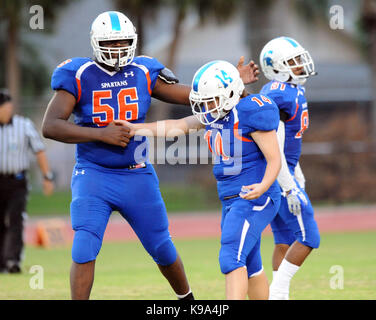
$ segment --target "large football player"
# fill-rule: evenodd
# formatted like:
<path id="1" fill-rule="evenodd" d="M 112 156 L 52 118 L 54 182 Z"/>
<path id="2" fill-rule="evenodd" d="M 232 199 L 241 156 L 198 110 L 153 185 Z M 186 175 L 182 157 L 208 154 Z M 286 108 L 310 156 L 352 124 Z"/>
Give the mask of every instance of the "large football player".
<path id="1" fill-rule="evenodd" d="M 76 162 L 72 176 L 71 222 L 75 232 L 72 249 L 71 286 L 71 299 L 89 299 L 94 277 L 95 262 L 101 247 L 104 233 L 111 213 L 116 210 L 128 221 L 147 251 L 151 255 L 179 298 L 189 299 L 193 298 L 184 270 L 183 265 L 169 234 L 166 210 L 159 188 L 159 182 L 153 167 L 148 160 L 148 151 L 140 155 L 134 150 L 146 141 L 136 141 L 131 136 L 127 127 L 115 125 L 114 121 L 119 119 L 142 123 L 150 106 L 151 96 L 166 102 L 189 105 L 189 97 L 190 87 L 178 84 L 175 76 L 156 59 L 144 56 L 134 57 L 137 44 L 137 35 L 131 21 L 122 13 L 112 11 L 100 14 L 92 23 L 90 36 L 95 58 L 74 58 L 66 60 L 57 67 L 52 75 L 51 86 L 55 93 L 48 105 L 43 122 L 43 136 L 62 142 L 76 144 Z M 258 68 L 252 61 L 245 66 L 240 59 L 239 66 L 246 82 L 257 80 Z M 67 121 L 72 113 L 75 117 L 74 123 Z"/>
<path id="2" fill-rule="evenodd" d="M 262 232 L 275 216 L 280 204 L 280 191 L 276 180 L 281 164 L 276 130 L 279 122 L 279 112 L 274 102 L 265 96 L 257 94 L 247 96 L 244 92 L 244 85 L 236 68 L 226 61 L 213 61 L 199 68 L 193 79 L 190 100 L 194 116 L 187 117 L 182 119 L 161 121 L 153 123 L 131 124 L 131 129 L 138 135 L 161 136 L 172 136 L 189 133 L 193 129 L 205 128 L 205 139 L 215 158 L 213 172 L 217 182 L 218 194 L 222 203 L 221 236 L 221 247 L 219 255 L 220 270 L 226 275 L 226 299 L 245 299 L 247 295 L 251 299 L 268 299 L 268 282 L 263 269 L 260 252 L 260 241 Z"/>
<path id="3" fill-rule="evenodd" d="M 313 60 L 308 52 L 294 39 L 287 37 L 280 37 L 267 42 L 260 55 L 260 61 L 263 72 L 270 82 L 264 86 L 261 92 L 274 100 L 279 109 L 280 117 L 278 136 L 282 157 L 282 167 L 278 177 L 278 182 L 281 188 L 282 195 L 281 204 L 278 214 L 271 224 L 274 237 L 275 245 L 272 262 L 273 270 L 273 280 L 270 287 L 270 299 L 289 299 L 289 291 L 290 281 L 312 250 L 319 247 L 320 239 L 319 231 L 314 216 L 314 211 L 305 189 L 305 179 L 299 164 L 299 160 L 301 153 L 303 132 L 308 128 L 309 121 L 308 108 L 304 85 L 308 77 L 315 75 Z"/>

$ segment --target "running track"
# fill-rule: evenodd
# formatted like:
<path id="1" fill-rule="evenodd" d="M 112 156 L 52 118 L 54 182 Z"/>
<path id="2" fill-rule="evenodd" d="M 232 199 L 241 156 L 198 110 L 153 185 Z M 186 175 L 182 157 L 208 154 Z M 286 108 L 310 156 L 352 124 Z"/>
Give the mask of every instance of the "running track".
<path id="1" fill-rule="evenodd" d="M 315 210 L 315 216 L 321 233 L 330 232 L 376 231 L 376 206 L 371 206 L 367 207 L 321 208 Z M 170 227 L 170 232 L 173 239 L 206 238 L 220 237 L 220 213 L 197 213 L 169 215 Z M 123 220 L 119 214 L 113 214 L 108 224 L 104 238 L 104 241 L 124 241 L 137 240 L 137 237 L 127 223 Z M 51 221 L 57 221 L 63 231 L 67 241 L 72 241 L 73 236 L 69 219 L 44 219 L 33 218 L 26 221 L 24 238 L 26 243 L 30 245 L 35 245 L 37 237 L 37 226 L 42 223 L 51 223 Z M 264 234 L 272 234 L 269 226 L 265 229 Z"/>

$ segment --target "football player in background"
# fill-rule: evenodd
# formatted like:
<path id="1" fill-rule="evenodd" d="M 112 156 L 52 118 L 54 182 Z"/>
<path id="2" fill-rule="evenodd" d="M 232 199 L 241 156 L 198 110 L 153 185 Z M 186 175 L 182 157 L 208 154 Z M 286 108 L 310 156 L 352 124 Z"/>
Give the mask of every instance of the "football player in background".
<path id="1" fill-rule="evenodd" d="M 51 86 L 55 93 L 50 101 L 43 120 L 43 135 L 48 138 L 63 142 L 76 144 L 76 162 L 72 176 L 71 223 L 75 232 L 72 248 L 72 263 L 70 275 L 71 293 L 72 299 L 89 299 L 94 278 L 95 262 L 101 247 L 105 230 L 111 213 L 116 210 L 126 219 L 173 289 L 179 299 L 194 299 L 184 269 L 183 264 L 170 237 L 166 209 L 159 188 L 159 182 L 153 167 L 148 160 L 148 151 L 140 155 L 135 153 L 136 148 L 146 140 L 135 141 L 131 136 L 128 128 L 114 124 L 114 120 L 119 119 L 137 122 L 143 122 L 151 102 L 151 97 L 175 104 L 189 105 L 190 86 L 180 85 L 173 74 L 154 58 L 142 56 L 135 57 L 137 35 L 131 21 L 122 13 L 111 11 L 100 14 L 94 21 L 91 28 L 91 45 L 94 51 L 94 59 L 86 58 L 74 58 L 66 60 L 57 67 L 52 75 Z M 252 62 L 244 66 L 242 57 L 238 64 L 246 84 L 257 79 L 258 67 Z M 67 121 L 73 112 L 75 118 L 74 123 Z"/>
<path id="2" fill-rule="evenodd" d="M 221 247 L 219 255 L 220 268 L 226 279 L 226 299 L 245 299 L 247 295 L 251 299 L 268 299 L 269 284 L 263 269 L 260 252 L 260 241 L 262 232 L 275 216 L 280 204 L 280 190 L 276 179 L 280 169 L 281 162 L 276 131 L 279 121 L 279 110 L 273 101 L 262 95 L 247 95 L 244 91 L 244 85 L 236 68 L 226 61 L 213 61 L 201 67 L 194 76 L 190 96 L 191 105 L 194 116 L 176 120 L 170 120 L 139 124 L 116 121 L 131 127 L 131 132 L 137 135 L 171 137 L 187 134 L 193 129 L 205 128 L 205 139 L 215 158 L 213 172 L 217 182 L 218 195 L 222 203 L 221 236 Z"/>
<path id="3" fill-rule="evenodd" d="M 290 281 L 312 250 L 319 247 L 320 241 L 320 236 L 311 203 L 305 191 L 305 179 L 299 164 L 299 160 L 301 153 L 303 132 L 308 128 L 309 121 L 307 104 L 304 85 L 308 77 L 315 75 L 313 60 L 308 52 L 294 39 L 287 37 L 280 37 L 267 42 L 260 55 L 260 62 L 264 75 L 271 81 L 264 86 L 260 93 L 272 98 L 279 108 L 280 116 L 278 131 L 278 137 L 282 158 L 282 167 L 277 179 L 282 191 L 281 206 L 277 215 L 271 224 L 275 243 L 272 261 L 273 273 L 273 280 L 270 286 L 270 300 L 289 300 L 289 291 Z"/>

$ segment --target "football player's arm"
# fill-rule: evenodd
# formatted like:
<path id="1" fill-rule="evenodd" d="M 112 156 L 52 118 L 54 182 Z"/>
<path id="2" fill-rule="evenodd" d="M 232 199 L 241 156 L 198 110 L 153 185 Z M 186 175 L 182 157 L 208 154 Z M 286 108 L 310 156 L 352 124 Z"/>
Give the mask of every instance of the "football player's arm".
<path id="1" fill-rule="evenodd" d="M 263 193 L 267 191 L 276 179 L 280 170 L 281 166 L 281 157 L 278 145 L 278 141 L 276 131 L 272 130 L 273 131 L 256 131 L 251 133 L 251 136 L 260 149 L 264 156 L 266 160 L 267 164 L 264 176 L 261 182 L 251 185 L 243 187 L 251 191 L 243 195 L 239 195 L 243 198 L 247 200 L 251 200 L 259 198 Z"/>
<path id="2" fill-rule="evenodd" d="M 129 142 L 130 135 L 129 130 L 126 126 L 116 126 L 113 122 L 104 128 L 99 128 L 81 127 L 69 121 L 68 120 L 73 111 L 76 104 L 76 98 L 70 93 L 64 90 L 57 90 L 49 103 L 43 119 L 42 132 L 44 137 L 66 143 L 78 143 L 98 141 L 119 146 L 125 147 Z"/>
<path id="3" fill-rule="evenodd" d="M 286 159 L 284 153 L 285 129 L 285 123 L 282 121 L 280 121 L 277 134 L 282 161 L 281 169 L 277 179 L 279 184 L 282 189 L 283 193 L 287 200 L 289 211 L 296 216 L 301 214 L 301 202 L 307 204 L 307 200 L 305 196 L 301 192 L 297 186 L 294 179 L 289 170 Z"/>
<path id="4" fill-rule="evenodd" d="M 43 193 L 47 196 L 49 196 L 53 194 L 54 188 L 53 176 L 49 176 L 52 175 L 52 174 L 50 170 L 48 160 L 46 154 L 47 153 L 43 150 L 36 153 L 36 159 L 40 170 L 43 176 Z"/>
<path id="5" fill-rule="evenodd" d="M 287 163 L 284 153 L 285 135 L 285 125 L 284 121 L 280 121 L 277 133 L 279 149 L 281 154 L 281 169 L 277 179 L 279 184 L 284 192 L 287 193 L 291 191 L 293 189 L 297 187 L 293 177 L 290 172 Z"/>
<path id="6" fill-rule="evenodd" d="M 123 124 L 127 126 L 131 129 L 131 136 L 135 135 L 153 137 L 174 137 L 189 134 L 191 130 L 198 130 L 205 127 L 198 120 L 195 116 L 189 116 L 184 118 L 178 119 L 172 119 L 159 121 L 148 123 L 130 123 L 126 121 L 122 120 L 115 120 L 115 123 L 121 125 Z"/>
<path id="7" fill-rule="evenodd" d="M 299 162 L 298 162 L 295 168 L 294 175 L 299 184 L 302 189 L 305 189 L 305 181 L 306 181 L 303 173 Z"/>
<path id="8" fill-rule="evenodd" d="M 181 84 L 177 83 L 170 83 L 164 78 L 158 77 L 156 83 L 152 92 L 152 97 L 165 102 L 175 104 L 190 105 L 189 96 L 191 90 L 191 86 Z M 258 81 L 259 69 L 258 65 L 251 60 L 248 64 L 244 65 L 244 55 L 239 60 L 237 66 L 241 78 L 244 84 L 249 84 Z"/>
<path id="9" fill-rule="evenodd" d="M 171 84 L 166 82 L 159 78 L 158 78 L 152 92 L 152 97 L 165 102 L 175 104 L 190 105 L 189 96 L 192 87 L 177 83 L 173 83 Z"/>

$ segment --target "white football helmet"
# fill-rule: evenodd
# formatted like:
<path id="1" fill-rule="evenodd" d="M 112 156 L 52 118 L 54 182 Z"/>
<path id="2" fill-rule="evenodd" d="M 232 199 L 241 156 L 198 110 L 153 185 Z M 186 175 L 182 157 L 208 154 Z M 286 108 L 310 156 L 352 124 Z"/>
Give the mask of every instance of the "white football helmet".
<path id="1" fill-rule="evenodd" d="M 275 80 L 281 82 L 290 82 L 296 84 L 303 85 L 306 81 L 308 77 L 317 74 L 314 70 L 314 63 L 308 51 L 303 48 L 298 42 L 291 38 L 287 37 L 278 37 L 268 42 L 264 47 L 260 55 L 260 62 L 261 68 L 266 78 L 270 80 Z M 299 75 L 294 74 L 293 69 L 297 68 L 302 68 L 302 73 Z M 293 60 L 293 64 L 289 64 L 289 60 Z"/>
<path id="2" fill-rule="evenodd" d="M 193 114 L 197 117 L 200 122 L 205 125 L 209 125 L 222 118 L 238 103 L 245 87 L 240 77 L 239 71 L 232 64 L 225 61 L 218 60 L 207 63 L 198 70 L 193 77 L 192 86 L 189 97 Z"/>
<path id="3" fill-rule="evenodd" d="M 123 67 L 130 63 L 134 58 L 137 42 L 137 37 L 136 30 L 131 21 L 122 13 L 114 11 L 109 11 L 101 14 L 93 21 L 90 34 L 91 44 L 94 51 L 93 53 L 97 60 L 99 62 L 115 68 Z M 101 41 L 112 41 L 115 40 L 130 40 L 130 46 L 112 48 L 99 45 Z"/>

